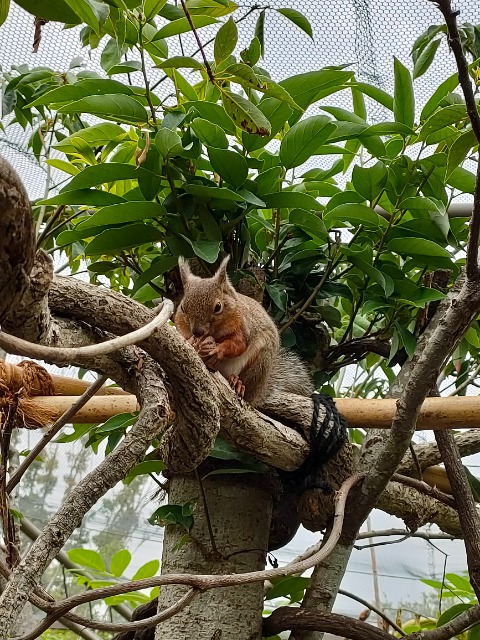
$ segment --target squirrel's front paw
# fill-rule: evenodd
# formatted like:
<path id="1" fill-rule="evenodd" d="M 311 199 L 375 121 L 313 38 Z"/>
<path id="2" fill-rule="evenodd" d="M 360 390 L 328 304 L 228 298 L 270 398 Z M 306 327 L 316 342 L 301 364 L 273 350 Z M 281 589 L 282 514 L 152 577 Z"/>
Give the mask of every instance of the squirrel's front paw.
<path id="1" fill-rule="evenodd" d="M 231 374 L 228 379 L 228 381 L 231 387 L 239 398 L 243 399 L 245 392 L 245 387 L 241 380 L 240 379 L 236 374 Z"/>

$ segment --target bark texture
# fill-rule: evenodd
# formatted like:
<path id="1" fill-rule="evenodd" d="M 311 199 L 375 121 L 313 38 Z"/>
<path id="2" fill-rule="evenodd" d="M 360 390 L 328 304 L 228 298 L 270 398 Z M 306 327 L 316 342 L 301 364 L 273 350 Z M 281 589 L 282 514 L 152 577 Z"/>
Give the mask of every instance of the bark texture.
<path id="1" fill-rule="evenodd" d="M 0 325 L 4 321 L 10 310 L 18 304 L 29 284 L 29 275 L 33 265 L 35 252 L 34 231 L 31 209 L 28 195 L 19 177 L 11 165 L 0 156 L 0 290 L 2 294 L 0 298 Z"/>

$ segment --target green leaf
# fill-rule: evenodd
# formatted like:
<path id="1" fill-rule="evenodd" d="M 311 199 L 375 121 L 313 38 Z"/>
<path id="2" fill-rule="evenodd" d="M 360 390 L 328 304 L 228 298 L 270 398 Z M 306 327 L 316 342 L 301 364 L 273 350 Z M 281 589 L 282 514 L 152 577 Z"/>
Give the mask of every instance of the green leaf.
<path id="1" fill-rule="evenodd" d="M 409 237 L 407 238 L 398 238 L 390 241 L 387 246 L 389 250 L 403 255 L 414 256 L 426 256 L 450 259 L 453 259 L 448 251 L 431 240 L 421 238 Z"/>
<path id="2" fill-rule="evenodd" d="M 291 576 L 280 579 L 274 583 L 273 587 L 268 590 L 266 594 L 266 599 L 270 600 L 281 597 L 291 597 L 293 593 L 300 591 L 304 591 L 310 583 L 310 577 Z"/>
<path id="3" fill-rule="evenodd" d="M 292 76 L 278 83 L 285 88 L 299 106 L 304 109 L 324 97 L 338 91 L 346 85 L 353 77 L 353 72 L 345 71 L 338 67 L 331 67 Z"/>
<path id="4" fill-rule="evenodd" d="M 189 68 L 197 70 L 205 71 L 205 66 L 194 58 L 185 56 L 174 56 L 169 58 L 161 63 L 156 65 L 159 69 L 174 68 Z"/>
<path id="5" fill-rule="evenodd" d="M 190 23 L 186 17 L 182 17 L 167 24 L 158 31 L 152 42 L 169 37 L 170 37 L 191 31 Z M 216 18 L 207 16 L 202 16 L 191 16 L 191 17 L 195 30 L 218 22 Z"/>
<path id="6" fill-rule="evenodd" d="M 212 264 L 217 260 L 222 245 L 222 241 L 191 240 L 183 236 L 192 247 L 193 250 L 198 257 L 210 264 Z"/>
<path id="7" fill-rule="evenodd" d="M 437 111 L 426 121 L 421 130 L 420 137 L 424 140 L 429 135 L 434 132 L 441 130 L 449 125 L 457 123 L 467 119 L 466 104 L 455 104 L 444 107 Z"/>
<path id="8" fill-rule="evenodd" d="M 416 59 L 414 63 L 413 75 L 413 79 L 416 79 L 422 75 L 427 71 L 431 64 L 434 58 L 436 52 L 438 48 L 441 43 L 441 39 L 436 39 L 431 41 L 422 51 Z"/>
<path id="9" fill-rule="evenodd" d="M 458 603 L 447 609 L 440 615 L 437 621 L 437 628 L 442 625 L 446 624 L 459 615 L 473 606 L 473 604 L 469 603 Z"/>
<path id="10" fill-rule="evenodd" d="M 78 24 L 82 21 L 75 11 L 74 12 L 66 1 L 67 0 L 45 0 L 42 4 L 42 17 L 47 20 L 59 22 L 63 22 L 67 24 Z M 33 15 L 38 17 L 38 0 L 15 0 L 15 3 Z"/>
<path id="11" fill-rule="evenodd" d="M 103 122 L 96 125 L 91 126 L 76 132 L 56 143 L 54 147 L 66 153 L 74 153 L 78 150 L 76 143 L 79 139 L 86 142 L 91 148 L 106 145 L 115 140 L 119 141 L 128 136 L 126 131 L 119 125 L 111 123 Z"/>
<path id="12" fill-rule="evenodd" d="M 289 222 L 300 228 L 313 238 L 322 240 L 323 241 L 328 238 L 328 232 L 321 218 L 311 212 L 300 209 L 295 209 L 290 212 L 289 218 Z"/>
<path id="13" fill-rule="evenodd" d="M 261 55 L 263 58 L 265 51 L 265 9 L 263 9 L 259 13 L 255 27 L 254 35 L 258 40 L 260 44 Z"/>
<path id="14" fill-rule="evenodd" d="M 85 248 L 85 255 L 89 256 L 101 254 L 113 254 L 119 251 L 142 245 L 156 242 L 162 240 L 163 234 L 158 228 L 151 225 L 138 223 L 124 226 L 119 228 L 105 230 L 94 238 Z"/>
<path id="15" fill-rule="evenodd" d="M 143 11 L 147 22 L 151 20 L 155 16 L 159 13 L 164 6 L 168 0 L 144 0 L 144 6 Z"/>
<path id="16" fill-rule="evenodd" d="M 110 572 L 116 577 L 122 576 L 127 567 L 130 563 L 131 559 L 131 553 L 126 549 L 121 549 L 112 556 L 110 563 Z"/>
<path id="17" fill-rule="evenodd" d="M 9 12 L 10 4 L 10 0 L 0 0 L 0 27 L 6 20 Z"/>
<path id="18" fill-rule="evenodd" d="M 277 12 L 284 16 L 292 22 L 309 36 L 313 39 L 313 34 L 311 25 L 307 18 L 300 12 L 296 10 L 289 8 L 285 8 L 283 9 L 277 9 Z"/>
<path id="19" fill-rule="evenodd" d="M 256 65 L 260 57 L 261 53 L 261 48 L 259 39 L 256 37 L 254 37 L 251 42 L 248 48 L 243 50 L 240 54 L 241 59 L 247 64 L 251 66 Z"/>
<path id="20" fill-rule="evenodd" d="M 386 183 L 388 176 L 388 171 L 383 162 L 379 161 L 376 164 L 370 167 L 362 167 L 357 165 L 353 168 L 352 177 L 352 182 L 355 188 L 355 190 L 367 200 L 372 202 L 378 197 Z"/>
<path id="21" fill-rule="evenodd" d="M 214 45 L 214 58 L 217 66 L 232 54 L 236 46 L 238 39 L 238 32 L 237 27 L 232 17 L 230 17 L 220 28 L 215 38 Z"/>
<path id="22" fill-rule="evenodd" d="M 215 147 L 219 149 L 228 149 L 228 141 L 225 133 L 223 129 L 217 125 L 209 121 L 202 118 L 195 118 L 190 125 L 196 135 L 203 144 L 208 147 Z"/>
<path id="23" fill-rule="evenodd" d="M 353 85 L 360 91 L 377 102 L 382 105 L 389 110 L 393 112 L 394 110 L 394 98 L 387 93 L 383 90 L 373 85 L 365 83 L 358 82 Z"/>
<path id="24" fill-rule="evenodd" d="M 70 560 L 76 564 L 102 572 L 106 571 L 105 563 L 102 557 L 96 552 L 92 550 L 80 548 L 76 548 L 67 551 Z"/>
<path id="25" fill-rule="evenodd" d="M 132 578 L 132 580 L 139 580 L 152 577 L 156 575 L 159 569 L 160 565 L 160 560 L 153 560 L 146 563 L 139 568 Z"/>
<path id="26" fill-rule="evenodd" d="M 280 310 L 285 312 L 287 307 L 288 297 L 284 285 L 280 284 L 266 284 L 266 290 L 268 294 L 274 303 Z"/>
<path id="27" fill-rule="evenodd" d="M 161 128 L 155 136 L 155 143 L 158 150 L 164 159 L 175 156 L 180 155 L 184 150 L 180 136 L 175 132 L 167 128 Z"/>
<path id="28" fill-rule="evenodd" d="M 66 2 L 76 14 L 80 17 L 81 21 L 86 23 L 91 29 L 97 33 L 99 32 L 99 14 L 94 9 L 95 5 L 100 3 L 87 2 L 86 0 L 65 0 Z M 108 7 L 104 6 L 108 12 Z"/>
<path id="29" fill-rule="evenodd" d="M 97 95 L 117 94 L 131 95 L 134 93 L 132 88 L 115 80 L 107 79 L 85 79 L 72 84 L 67 84 L 56 88 L 46 92 L 27 105 L 29 107 L 43 105 L 49 105 L 76 101 L 86 97 Z M 76 132 L 75 135 L 81 132 Z"/>
<path id="30" fill-rule="evenodd" d="M 458 74 L 455 73 L 440 84 L 425 105 L 421 113 L 420 119 L 421 123 L 428 119 L 438 106 L 441 101 L 444 97 L 455 89 L 458 84 Z"/>
<path id="31" fill-rule="evenodd" d="M 308 194 L 299 192 L 289 191 L 282 191 L 262 196 L 268 208 L 297 208 L 304 209 L 308 211 L 320 211 L 324 208 L 319 204 L 315 198 Z"/>
<path id="32" fill-rule="evenodd" d="M 379 284 L 382 288 L 386 296 L 388 297 L 393 293 L 394 287 L 394 283 L 391 277 L 383 273 L 358 255 L 357 252 L 345 247 L 341 250 L 347 257 L 348 260 L 363 273 L 367 275 L 371 280 Z"/>
<path id="33" fill-rule="evenodd" d="M 187 184 L 185 187 L 185 191 L 197 198 L 206 200 L 217 199 L 238 202 L 244 202 L 245 198 L 238 193 L 232 191 L 232 190 L 222 187 L 213 187 L 195 184 Z"/>
<path id="34" fill-rule="evenodd" d="M 72 424 L 73 432 L 67 434 L 63 434 L 52 441 L 58 443 L 65 443 L 77 441 L 81 438 L 92 429 L 97 427 L 96 425 L 88 424 Z"/>
<path id="35" fill-rule="evenodd" d="M 284 167 L 288 169 L 301 165 L 309 159 L 315 152 L 330 136 L 337 128 L 327 116 L 318 115 L 301 120 L 290 129 L 283 139 L 280 148 L 280 159 Z"/>
<path id="36" fill-rule="evenodd" d="M 129 201 L 103 207 L 88 218 L 80 223 L 76 228 L 82 228 L 120 224 L 141 220 L 150 219 L 161 218 L 166 214 L 166 210 L 164 206 L 156 202 L 140 201 Z"/>
<path id="37" fill-rule="evenodd" d="M 223 105 L 227 113 L 232 119 L 238 127 L 251 134 L 255 134 L 261 136 L 269 136 L 271 132 L 271 128 L 270 123 L 264 115 L 252 102 L 241 96 L 226 89 L 221 88 L 221 92 Z"/>
<path id="38" fill-rule="evenodd" d="M 460 191 L 460 192 L 473 194 L 475 192 L 476 176 L 469 171 L 461 167 L 456 167 L 458 168 L 454 169 L 447 179 L 447 184 Z"/>
<path id="39" fill-rule="evenodd" d="M 237 152 L 225 149 L 210 147 L 208 150 L 208 155 L 212 166 L 215 172 L 219 174 L 223 180 L 237 189 L 242 186 L 246 180 L 248 175 L 248 167 L 246 159 Z"/>
<path id="40" fill-rule="evenodd" d="M 363 204 L 345 203 L 337 206 L 324 215 L 324 222 L 327 229 L 334 227 L 339 222 L 349 223 L 355 226 L 361 224 L 367 227 L 379 228 L 387 226 L 387 221 L 376 213 L 373 209 Z"/>
<path id="41" fill-rule="evenodd" d="M 147 269 L 136 278 L 132 292 L 133 294 L 146 284 L 153 280 L 155 278 L 163 274 L 173 268 L 178 262 L 177 258 L 172 256 L 160 256 L 154 260 L 148 269 Z"/>
<path id="42" fill-rule="evenodd" d="M 292 112 L 291 107 L 286 103 L 274 98 L 268 97 L 264 97 L 257 106 L 270 123 L 271 127 L 270 136 L 266 137 L 261 137 L 257 135 L 251 135 L 245 132 L 242 133 L 242 142 L 246 149 L 251 152 L 264 147 L 285 125 Z"/>
<path id="43" fill-rule="evenodd" d="M 43 205 L 58 205 L 62 204 L 69 205 L 75 204 L 76 205 L 107 206 L 125 202 L 124 198 L 112 193 L 95 189 L 77 189 L 79 190 L 67 191 L 59 194 L 51 198 L 44 200 L 37 201 L 36 204 Z"/>
<path id="44" fill-rule="evenodd" d="M 406 125 L 411 128 L 414 126 L 415 109 L 415 105 L 412 80 L 409 70 L 396 58 L 394 58 L 394 113 L 395 121 Z"/>
<path id="45" fill-rule="evenodd" d="M 448 161 L 446 175 L 447 179 L 453 171 L 464 161 L 468 152 L 474 147 L 478 147 L 478 142 L 473 129 L 471 129 L 458 136 L 451 146 L 448 152 Z"/>
<path id="46" fill-rule="evenodd" d="M 376 135 L 393 135 L 398 134 L 403 137 L 414 134 L 414 130 L 401 123 L 395 122 L 382 122 L 377 124 L 369 126 L 363 133 L 362 131 L 362 137 Z"/>
<path id="47" fill-rule="evenodd" d="M 130 96 L 111 94 L 112 95 L 96 95 L 84 98 L 74 102 L 63 105 L 57 110 L 61 113 L 68 113 L 72 114 L 87 113 L 107 119 L 133 124 L 142 124 L 147 123 L 149 118 L 145 109 L 139 101 Z"/>
<path id="48" fill-rule="evenodd" d="M 199 114 L 204 119 L 221 127 L 226 132 L 233 135 L 236 135 L 236 127 L 234 122 L 221 105 L 202 101 L 193 101 L 185 103 L 186 108 L 188 109 L 193 107 Z"/>
<path id="49" fill-rule="evenodd" d="M 120 180 L 137 180 L 141 178 L 156 178 L 155 174 L 149 170 L 129 164 L 111 162 L 87 167 L 80 173 L 76 176 L 62 189 L 61 193 L 68 191 L 83 189 L 88 189 L 95 186 Z"/>
<path id="50" fill-rule="evenodd" d="M 137 414 L 129 413 L 122 413 L 111 417 L 100 426 L 96 428 L 96 433 L 108 433 L 114 431 L 124 430 L 130 426 L 135 422 L 137 418 Z"/>

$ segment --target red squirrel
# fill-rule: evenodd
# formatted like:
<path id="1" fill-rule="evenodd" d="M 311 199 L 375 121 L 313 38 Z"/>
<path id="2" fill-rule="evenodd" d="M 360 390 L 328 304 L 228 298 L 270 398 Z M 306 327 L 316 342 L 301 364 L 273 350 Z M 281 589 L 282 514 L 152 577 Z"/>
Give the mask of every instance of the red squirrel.
<path id="1" fill-rule="evenodd" d="M 265 398 L 279 392 L 295 393 L 301 395 L 311 395 L 313 388 L 307 369 L 298 356 L 282 348 L 278 331 L 274 322 L 259 302 L 237 292 L 228 279 L 227 266 L 229 259 L 228 255 L 220 265 L 213 277 L 201 278 L 192 274 L 187 262 L 183 258 L 179 259 L 180 274 L 184 289 L 184 295 L 175 314 L 175 324 L 179 332 L 194 346 L 208 368 L 220 372 L 228 381 L 237 394 L 253 405 L 258 405 Z"/>

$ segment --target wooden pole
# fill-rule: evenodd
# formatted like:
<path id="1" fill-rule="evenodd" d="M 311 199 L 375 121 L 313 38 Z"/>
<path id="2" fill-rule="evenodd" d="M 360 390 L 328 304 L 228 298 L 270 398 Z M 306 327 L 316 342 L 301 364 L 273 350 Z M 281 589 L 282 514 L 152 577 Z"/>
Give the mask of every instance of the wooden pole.
<path id="1" fill-rule="evenodd" d="M 422 407 L 417 424 L 417 430 L 480 428 L 480 396 L 435 398 L 427 398 Z M 335 402 L 339 412 L 347 419 L 349 427 L 366 428 L 389 428 L 396 409 L 396 399 L 366 399 L 336 398 Z M 136 398 L 130 394 L 122 396 L 95 396 L 73 418 L 72 423 L 100 423 L 119 413 L 128 413 L 138 409 Z M 45 412 L 57 418 L 76 401 L 76 396 L 38 396 L 28 399 L 31 407 Z"/>

